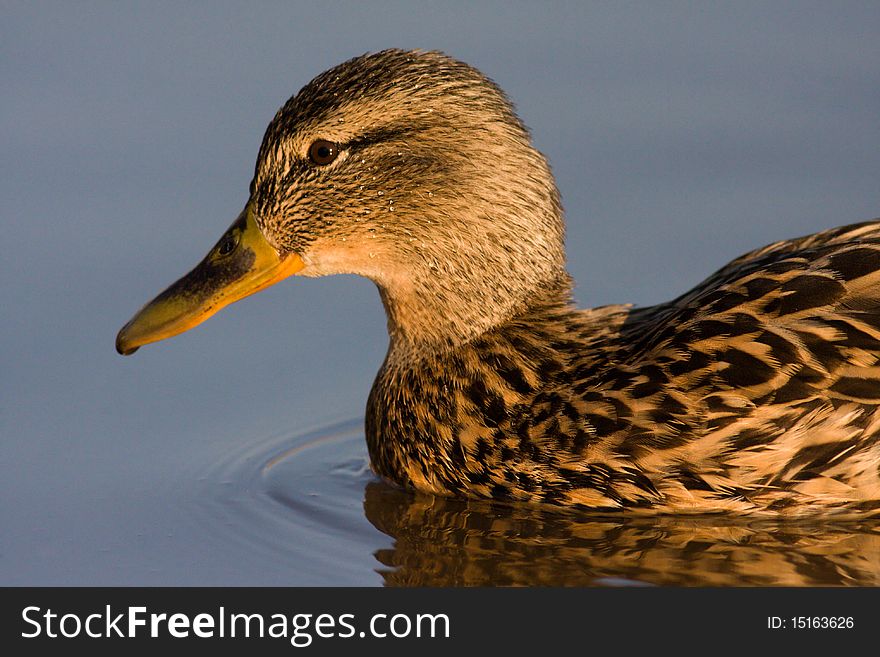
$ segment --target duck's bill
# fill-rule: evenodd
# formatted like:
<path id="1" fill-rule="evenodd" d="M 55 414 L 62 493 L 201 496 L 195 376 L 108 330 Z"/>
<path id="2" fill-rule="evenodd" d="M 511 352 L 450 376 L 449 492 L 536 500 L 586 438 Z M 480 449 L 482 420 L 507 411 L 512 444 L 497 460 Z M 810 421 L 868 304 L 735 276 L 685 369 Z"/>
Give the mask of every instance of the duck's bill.
<path id="1" fill-rule="evenodd" d="M 293 253 L 281 255 L 266 241 L 256 223 L 249 204 L 208 255 L 188 274 L 176 282 L 141 309 L 120 331 L 116 340 L 116 349 L 120 354 L 129 355 L 143 345 L 168 338 L 193 328 L 229 304 L 255 293 L 299 271 L 305 265 L 300 257 Z"/>

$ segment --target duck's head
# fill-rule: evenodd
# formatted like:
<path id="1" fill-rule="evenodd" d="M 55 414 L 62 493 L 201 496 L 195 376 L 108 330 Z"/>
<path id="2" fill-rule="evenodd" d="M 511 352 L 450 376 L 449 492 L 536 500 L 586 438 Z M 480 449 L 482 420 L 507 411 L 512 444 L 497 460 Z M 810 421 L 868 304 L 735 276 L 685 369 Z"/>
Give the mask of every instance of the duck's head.
<path id="1" fill-rule="evenodd" d="M 128 355 L 140 346 L 172 336 L 196 326 L 223 307 L 291 275 L 314 276 L 342 273 L 362 274 L 378 284 L 388 315 L 392 342 L 420 347 L 456 344 L 512 316 L 540 292 L 568 280 L 564 270 L 562 214 L 557 191 L 545 158 L 531 146 L 529 135 L 501 90 L 473 68 L 439 53 L 391 50 L 352 59 L 318 76 L 285 104 L 268 126 L 258 157 L 247 203 L 241 214 L 200 264 L 139 311 L 117 336 L 117 351 Z"/>

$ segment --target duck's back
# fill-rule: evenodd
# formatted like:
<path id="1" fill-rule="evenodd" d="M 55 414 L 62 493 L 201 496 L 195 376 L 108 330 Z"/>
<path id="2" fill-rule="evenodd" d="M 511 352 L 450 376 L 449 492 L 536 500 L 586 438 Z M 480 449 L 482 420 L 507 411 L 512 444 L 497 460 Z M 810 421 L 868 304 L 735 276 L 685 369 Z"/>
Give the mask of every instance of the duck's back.
<path id="1" fill-rule="evenodd" d="M 384 475 L 422 489 L 508 499 L 533 500 L 605 510 L 636 508 L 675 512 L 766 511 L 790 514 L 831 509 L 870 511 L 880 506 L 880 225 L 870 221 L 771 245 L 738 258 L 677 300 L 640 310 L 620 306 L 577 311 L 564 304 L 564 292 L 455 351 L 417 362 L 398 362 L 391 353 L 369 398 L 368 439 L 375 466 Z"/>

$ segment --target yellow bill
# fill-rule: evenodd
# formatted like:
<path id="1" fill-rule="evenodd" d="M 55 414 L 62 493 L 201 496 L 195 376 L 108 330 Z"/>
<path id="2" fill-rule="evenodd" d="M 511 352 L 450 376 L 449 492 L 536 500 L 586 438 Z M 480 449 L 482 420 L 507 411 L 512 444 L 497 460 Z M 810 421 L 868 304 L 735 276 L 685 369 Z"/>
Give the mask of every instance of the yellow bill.
<path id="1" fill-rule="evenodd" d="M 141 309 L 120 331 L 116 340 L 116 349 L 121 355 L 133 354 L 140 346 L 168 338 L 193 328 L 229 304 L 255 293 L 301 270 L 305 265 L 297 254 L 280 255 L 265 239 L 255 221 L 249 204 L 206 257 L 192 271 L 169 287 Z"/>

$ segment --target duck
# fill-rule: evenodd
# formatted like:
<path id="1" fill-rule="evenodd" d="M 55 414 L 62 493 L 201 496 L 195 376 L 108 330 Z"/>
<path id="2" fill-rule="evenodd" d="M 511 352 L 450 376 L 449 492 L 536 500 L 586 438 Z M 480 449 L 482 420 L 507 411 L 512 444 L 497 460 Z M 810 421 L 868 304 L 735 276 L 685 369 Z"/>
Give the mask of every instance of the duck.
<path id="1" fill-rule="evenodd" d="M 403 488 L 441 497 L 483 498 L 505 504 L 540 504 L 587 512 L 800 516 L 811 514 L 880 514 L 880 219 L 774 243 L 740 256 L 679 297 L 653 306 L 612 305 L 582 310 L 574 306 L 564 247 L 564 217 L 560 196 L 548 163 L 502 89 L 475 68 L 440 52 L 391 49 L 355 57 L 317 76 L 284 104 L 265 130 L 244 209 L 199 265 L 139 310 L 117 335 L 116 348 L 122 355 L 193 328 L 227 305 L 287 278 L 356 273 L 375 282 L 387 315 L 388 351 L 367 399 L 365 433 L 371 466 L 378 476 Z"/>

